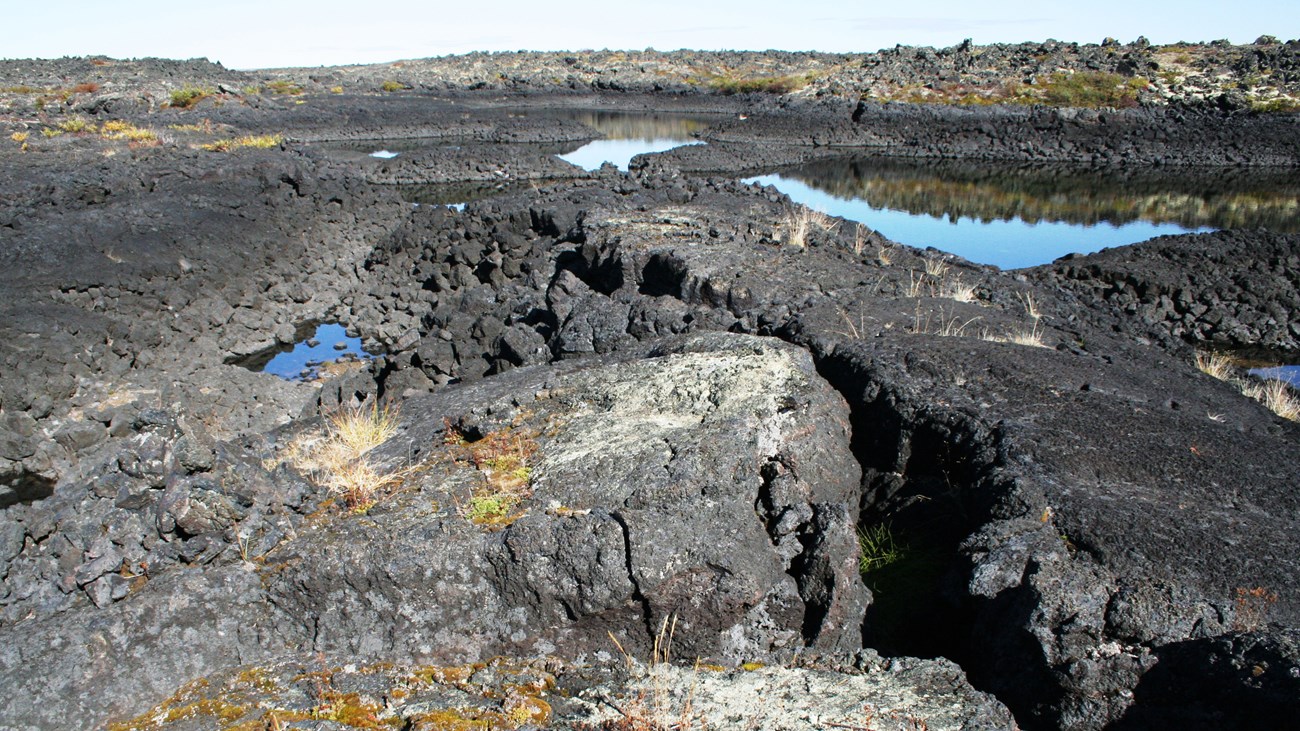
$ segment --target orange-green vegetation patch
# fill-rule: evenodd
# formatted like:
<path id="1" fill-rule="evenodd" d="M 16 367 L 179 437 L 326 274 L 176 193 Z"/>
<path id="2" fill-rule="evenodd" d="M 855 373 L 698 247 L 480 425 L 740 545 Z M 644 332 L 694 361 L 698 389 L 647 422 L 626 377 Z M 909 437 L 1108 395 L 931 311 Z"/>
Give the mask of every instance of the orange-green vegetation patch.
<path id="1" fill-rule="evenodd" d="M 280 135 L 250 135 L 236 138 L 230 138 L 217 140 L 210 143 L 199 145 L 200 149 L 217 152 L 232 152 L 242 148 L 249 148 L 264 149 L 276 147 L 282 143 L 284 138 Z"/>
<path id="2" fill-rule="evenodd" d="M 277 95 L 300 95 L 304 93 L 304 89 L 299 85 L 291 81 L 285 80 L 268 81 L 262 88 L 266 92 Z"/>
<path id="3" fill-rule="evenodd" d="M 817 77 L 814 73 L 790 75 L 742 78 L 730 76 L 718 76 L 707 79 L 705 83 L 716 92 L 725 95 L 748 93 L 787 94 L 803 89 Z"/>
<path id="4" fill-rule="evenodd" d="M 138 731 L 167 728 L 175 722 L 198 720 L 204 727 L 229 731 L 305 728 L 313 722 L 326 722 L 353 729 L 483 729 L 511 731 L 527 725 L 544 726 L 551 718 L 551 707 L 543 697 L 555 688 L 553 676 L 527 662 L 517 663 L 503 657 L 484 662 L 447 666 L 411 666 L 381 662 L 361 667 L 308 669 L 300 664 L 248 667 L 224 674 L 225 681 L 200 680 L 186 685 L 173 698 L 133 720 L 110 725 L 110 731 Z M 448 696 L 448 687 L 457 692 Z"/>
<path id="5" fill-rule="evenodd" d="M 1300 111 L 1300 99 L 1280 96 L 1268 99 L 1261 99 L 1252 101 L 1251 106 L 1252 111 L 1259 113 L 1291 113 Z"/>
<path id="6" fill-rule="evenodd" d="M 208 88 L 186 87 L 171 92 L 168 106 L 175 108 L 187 109 L 192 107 L 203 99 L 216 93 L 215 90 Z"/>
<path id="7" fill-rule="evenodd" d="M 140 731 L 164 727 L 168 724 L 184 720 L 207 718 L 224 725 L 240 719 L 247 713 L 247 707 L 227 699 L 209 695 L 210 681 L 201 678 L 185 685 L 170 698 L 148 712 L 128 721 L 108 724 L 108 731 Z"/>
<path id="8" fill-rule="evenodd" d="M 461 514 L 468 520 L 489 530 L 500 530 L 526 514 L 519 506 L 532 495 L 533 468 L 537 457 L 539 432 L 521 425 L 526 415 L 521 415 L 511 426 L 491 432 L 475 442 L 466 442 L 462 433 L 450 428 L 444 433 L 444 442 L 459 453 L 454 456 L 457 462 L 474 467 L 482 478 L 480 483 L 461 507 Z"/>
<path id="9" fill-rule="evenodd" d="M 210 119 L 206 118 L 197 123 L 187 124 L 178 124 L 168 125 L 168 128 L 175 131 L 209 134 L 213 134 L 215 131 L 214 125 Z"/>
<path id="10" fill-rule="evenodd" d="M 1138 93 L 1148 87 L 1149 82 L 1143 77 L 1127 77 L 1117 74 L 1101 72 L 1079 72 L 1071 74 L 1059 73 L 1051 75 L 1046 81 L 1032 85 L 1030 89 L 1039 91 L 1043 102 L 1053 106 L 1082 107 L 1088 108 L 1109 107 L 1121 108 L 1136 106 Z"/>
<path id="11" fill-rule="evenodd" d="M 1103 72 L 1053 73 L 1030 84 L 1015 82 L 1001 82 L 990 85 L 962 82 L 945 82 L 923 85 L 911 85 L 900 87 L 881 96 L 885 100 L 919 104 L 934 103 L 976 106 L 999 104 L 1031 105 L 1036 104 L 1065 107 L 1096 108 L 1104 107 L 1125 108 L 1137 106 L 1139 93 L 1149 87 L 1148 79 Z"/>
<path id="12" fill-rule="evenodd" d="M 151 130 L 137 127 L 128 122 L 120 120 L 112 120 L 104 123 L 100 129 L 101 137 L 112 140 L 125 140 L 131 142 L 143 143 L 158 142 L 158 134 Z"/>

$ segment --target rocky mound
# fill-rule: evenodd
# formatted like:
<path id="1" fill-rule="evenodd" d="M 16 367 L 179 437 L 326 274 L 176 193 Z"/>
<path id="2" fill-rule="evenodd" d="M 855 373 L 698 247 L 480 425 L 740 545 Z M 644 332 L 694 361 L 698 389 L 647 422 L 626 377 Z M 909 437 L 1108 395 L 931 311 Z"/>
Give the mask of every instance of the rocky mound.
<path id="1" fill-rule="evenodd" d="M 1257 349 L 1295 353 L 1300 347 L 1300 264 L 1292 237 L 1275 234 L 1227 231 L 1205 236 L 1164 237 L 1139 248 L 1117 248 L 1081 259 L 1073 257 L 1036 271 L 1035 276 L 1073 290 L 1082 301 L 1103 302 L 1121 315 L 1126 326 L 1143 336 L 1170 342 L 1229 350 Z"/>

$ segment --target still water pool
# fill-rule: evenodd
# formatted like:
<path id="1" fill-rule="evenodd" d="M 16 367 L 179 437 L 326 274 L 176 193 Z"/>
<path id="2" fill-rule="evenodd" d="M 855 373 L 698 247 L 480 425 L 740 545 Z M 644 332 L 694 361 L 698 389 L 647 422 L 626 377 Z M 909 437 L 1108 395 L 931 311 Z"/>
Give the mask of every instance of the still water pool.
<path id="1" fill-rule="evenodd" d="M 345 328 L 338 324 L 320 324 L 305 337 L 288 349 L 282 350 L 271 357 L 260 370 L 288 380 L 312 380 L 317 377 L 322 366 L 343 360 L 362 360 L 371 357 L 362 350 L 361 340 L 347 335 Z"/>
<path id="2" fill-rule="evenodd" d="M 687 145 L 704 144 L 693 136 L 704 130 L 715 120 L 705 117 L 686 115 L 610 112 L 576 112 L 565 116 L 595 129 L 603 135 L 603 139 L 594 140 L 559 156 L 563 160 L 587 170 L 595 170 L 607 163 L 613 164 L 620 170 L 627 171 L 632 158 L 638 155 L 665 151 Z"/>
<path id="3" fill-rule="evenodd" d="M 864 224 L 895 241 L 920 248 L 931 247 L 980 263 L 1011 269 L 1044 264 L 1069 253 L 1087 253 L 1141 241 L 1160 235 L 1210 231 L 1227 227 L 1266 228 L 1277 231 L 1300 231 L 1300 181 L 1269 171 L 1178 170 L 1158 171 L 907 161 L 850 157 L 746 179 L 751 182 L 775 187 L 800 204 Z"/>

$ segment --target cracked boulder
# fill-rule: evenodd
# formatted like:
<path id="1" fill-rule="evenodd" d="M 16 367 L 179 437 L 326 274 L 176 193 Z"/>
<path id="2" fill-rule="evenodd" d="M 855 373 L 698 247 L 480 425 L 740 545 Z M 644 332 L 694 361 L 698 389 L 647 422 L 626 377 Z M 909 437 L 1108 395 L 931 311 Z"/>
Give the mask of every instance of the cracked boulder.
<path id="1" fill-rule="evenodd" d="M 293 520 L 298 527 L 270 552 L 242 562 L 229 549 L 201 572 L 177 566 L 129 587 L 110 584 L 118 557 L 111 545 L 96 546 L 74 573 L 104 608 L 85 604 L 0 628 L 0 683 L 16 691 L 0 708 L 0 717 L 17 728 L 88 727 L 142 712 L 184 683 L 236 665 L 306 652 L 358 661 L 467 662 L 502 654 L 520 656 L 609 654 L 616 645 L 645 656 L 664 620 L 674 621 L 677 652 L 730 663 L 788 658 L 799 652 L 849 653 L 861 646 L 861 619 L 869 596 L 857 572 L 855 525 L 860 470 L 849 449 L 848 408 L 802 350 L 772 339 L 728 334 L 706 334 L 645 343 L 618 354 L 521 369 L 403 402 L 397 432 L 364 459 L 394 479 L 359 510 L 328 506 Z M 188 511 L 175 516 L 177 526 L 194 517 L 196 530 L 241 519 L 240 502 L 214 483 L 189 492 Z M 267 459 L 265 478 L 286 492 L 303 483 L 295 472 Z M 93 659 L 65 651 L 69 647 L 91 647 Z M 195 631 L 206 616 L 222 631 Z M 205 614 L 175 610 L 200 602 Z"/>
<path id="2" fill-rule="evenodd" d="M 847 650 L 860 646 L 860 620 L 867 594 L 857 574 L 854 528 L 859 470 L 848 446 L 847 406 L 816 373 L 806 352 L 765 338 L 710 334 L 650 343 L 612 356 L 511 371 L 479 383 L 410 399 L 401 408 L 402 431 L 372 454 L 392 471 L 421 465 L 399 492 L 360 516 L 339 517 L 281 551 L 286 566 L 269 588 L 278 607 L 314 629 L 316 650 L 372 658 L 390 653 L 444 659 L 499 652 L 510 646 L 569 652 L 608 649 L 610 631 L 631 648 L 647 646 L 664 617 L 677 618 L 677 647 L 692 654 L 741 659 L 793 653 L 796 649 Z"/>

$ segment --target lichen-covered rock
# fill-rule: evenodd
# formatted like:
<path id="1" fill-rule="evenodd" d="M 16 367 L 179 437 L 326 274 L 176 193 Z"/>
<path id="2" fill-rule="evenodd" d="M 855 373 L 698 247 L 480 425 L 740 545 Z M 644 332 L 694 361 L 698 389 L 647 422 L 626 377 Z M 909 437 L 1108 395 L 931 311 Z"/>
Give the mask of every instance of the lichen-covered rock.
<path id="1" fill-rule="evenodd" d="M 672 614 L 680 622 L 679 644 L 695 653 L 733 659 L 792 652 L 797 648 L 848 649 L 860 643 L 858 621 L 867 596 L 857 576 L 854 532 L 858 471 L 848 447 L 844 405 L 815 373 L 805 354 L 769 339 L 707 335 L 659 343 L 600 359 L 514 370 L 479 383 L 409 400 L 402 407 L 403 432 L 373 453 L 396 469 L 411 459 L 431 466 L 408 480 L 405 488 L 361 517 L 339 519 L 304 535 L 276 554 L 287 565 L 268 586 L 278 608 L 316 627 L 318 649 L 367 657 L 395 651 L 420 657 L 476 656 L 510 644 L 581 652 L 603 644 L 606 631 L 630 633 L 632 647 L 646 643 L 644 627 Z M 503 439 L 532 454 L 527 465 L 497 468 L 526 471 L 527 488 L 492 490 L 500 477 L 447 459 L 447 423 L 482 440 Z"/>

